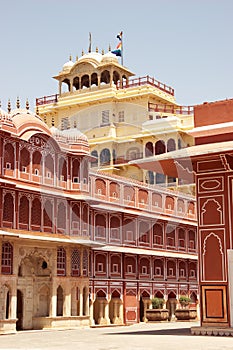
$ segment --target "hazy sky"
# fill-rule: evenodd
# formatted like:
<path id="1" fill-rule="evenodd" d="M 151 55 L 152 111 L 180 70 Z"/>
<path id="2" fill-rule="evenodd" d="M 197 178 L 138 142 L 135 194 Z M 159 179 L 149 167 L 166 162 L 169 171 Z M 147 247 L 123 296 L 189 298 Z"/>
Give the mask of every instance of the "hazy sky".
<path id="1" fill-rule="evenodd" d="M 26 98 L 28 98 L 33 109 L 36 97 L 58 93 L 58 83 L 52 77 L 58 73 L 71 54 L 74 60 L 76 55 L 81 56 L 82 48 L 86 53 L 88 49 L 89 32 L 92 33 L 93 50 L 97 46 L 106 52 L 110 43 L 113 50 L 119 41 L 115 38 L 119 31 L 123 30 L 124 58 L 124 65 L 134 72 L 136 76 L 142 76 L 149 75 L 174 88 L 177 102 L 183 105 L 190 105 L 233 97 L 233 0 L 121 0 L 115 1 L 103 0 L 0 0 L 0 46 L 0 97 L 3 109 L 7 109 L 7 102 L 10 97 L 14 109 L 17 96 L 21 97 L 21 105 L 25 105 Z"/>

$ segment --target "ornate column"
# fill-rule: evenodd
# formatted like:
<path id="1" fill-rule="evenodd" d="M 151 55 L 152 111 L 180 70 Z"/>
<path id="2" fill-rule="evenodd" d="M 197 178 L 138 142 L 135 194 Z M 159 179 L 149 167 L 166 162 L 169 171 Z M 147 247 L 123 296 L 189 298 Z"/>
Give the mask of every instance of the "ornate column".
<path id="1" fill-rule="evenodd" d="M 105 301 L 104 302 L 104 314 L 105 324 L 108 324 L 106 325 L 110 324 L 109 311 L 109 301 L 107 300 Z"/>
<path id="2" fill-rule="evenodd" d="M 63 315 L 66 317 L 70 317 L 71 315 L 71 294 L 69 288 L 66 288 L 65 298 L 64 298 Z"/>
<path id="3" fill-rule="evenodd" d="M 53 280 L 52 282 L 51 295 L 50 305 L 49 316 L 52 317 L 56 317 L 57 315 L 57 291 L 56 284 Z"/>
<path id="4" fill-rule="evenodd" d="M 94 314 L 94 300 L 90 300 L 89 311 L 90 318 L 89 319 L 89 324 L 90 326 L 95 325 Z"/>
<path id="5" fill-rule="evenodd" d="M 118 304 L 117 300 L 114 300 L 113 298 L 113 324 L 118 324 Z"/>
<path id="6" fill-rule="evenodd" d="M 83 316 L 83 289 L 81 286 L 79 296 L 79 316 Z"/>
<path id="7" fill-rule="evenodd" d="M 99 312 L 98 323 L 99 325 L 103 325 L 105 324 L 103 314 L 104 316 L 104 300 L 98 299 L 99 307 Z"/>

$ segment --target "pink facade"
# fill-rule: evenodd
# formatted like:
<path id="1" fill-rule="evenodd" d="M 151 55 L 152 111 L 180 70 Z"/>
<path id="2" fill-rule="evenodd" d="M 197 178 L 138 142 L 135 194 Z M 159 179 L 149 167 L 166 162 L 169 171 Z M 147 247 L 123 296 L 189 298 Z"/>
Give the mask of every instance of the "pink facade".
<path id="1" fill-rule="evenodd" d="M 10 115 L 1 111 L 0 150 L 0 194 L 1 198 L 0 215 L 1 268 L 0 287 L 8 290 L 6 297 L 0 300 L 6 312 L 0 319 L 20 319 L 21 324 L 17 328 L 40 328 L 43 320 L 34 320 L 34 316 L 28 316 L 28 320 L 21 317 L 19 304 L 26 287 L 21 287 L 25 269 L 20 254 L 27 249 L 22 247 L 28 244 L 34 246 L 47 241 L 49 245 L 54 244 L 55 257 L 50 267 L 49 252 L 43 253 L 42 271 L 51 270 L 46 277 L 45 288 L 50 304 L 47 308 L 46 317 L 64 316 L 69 317 L 77 316 L 79 320 L 90 316 L 91 324 L 126 323 L 137 322 L 145 318 L 144 303 L 155 295 L 164 296 L 172 318 L 174 311 L 173 305 L 180 294 L 189 294 L 195 303 L 198 294 L 197 281 L 197 247 L 195 202 L 193 197 L 120 177 L 107 175 L 100 172 L 89 172 L 89 148 L 86 138 L 77 131 L 75 136 L 70 137 L 54 128 L 49 129 L 38 117 L 26 111 L 17 110 Z M 78 308 L 72 291 L 66 285 L 70 283 L 77 289 Z M 35 251 L 31 247 L 30 253 L 21 256 L 33 262 Z M 56 288 L 55 296 L 52 291 L 51 278 Z M 9 303 L 15 311 L 10 315 L 8 311 Z M 55 310 L 53 305 L 54 299 L 59 307 Z M 38 272 L 38 286 L 42 276 Z M 64 304 L 58 302 L 62 299 Z"/>

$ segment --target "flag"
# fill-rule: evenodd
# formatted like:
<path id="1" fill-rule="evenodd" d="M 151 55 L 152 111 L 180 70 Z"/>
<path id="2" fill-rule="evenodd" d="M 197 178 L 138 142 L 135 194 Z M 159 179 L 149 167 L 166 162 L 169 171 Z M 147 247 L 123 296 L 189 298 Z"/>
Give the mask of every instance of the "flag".
<path id="1" fill-rule="evenodd" d="M 116 56 L 120 56 L 121 58 L 122 46 L 122 42 L 120 41 L 117 46 L 115 50 L 114 50 L 110 52 L 116 55 Z"/>
<path id="2" fill-rule="evenodd" d="M 123 33 L 122 30 L 117 36 L 117 38 L 121 41 L 122 41 L 122 37 Z"/>
<path id="3" fill-rule="evenodd" d="M 120 56 L 121 58 L 122 54 L 122 38 L 123 32 L 121 31 L 117 36 L 117 37 L 119 40 L 119 42 L 115 50 L 114 50 L 110 52 L 116 55 L 116 56 Z"/>

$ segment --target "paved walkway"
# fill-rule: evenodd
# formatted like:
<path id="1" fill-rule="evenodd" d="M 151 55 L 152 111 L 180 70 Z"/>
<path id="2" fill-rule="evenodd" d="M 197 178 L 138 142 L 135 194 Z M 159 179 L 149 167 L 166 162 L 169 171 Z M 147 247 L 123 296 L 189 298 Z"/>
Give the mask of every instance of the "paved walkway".
<path id="1" fill-rule="evenodd" d="M 233 337 L 196 336 L 192 336 L 190 332 L 190 327 L 200 325 L 196 322 L 173 322 L 171 323 L 143 323 L 130 326 L 122 327 L 94 328 L 85 328 L 74 330 L 55 330 L 33 331 L 24 331 L 11 335 L 4 335 L 0 336 L 0 349 L 12 349 L 37 350 L 41 349 L 58 350 L 119 350 L 181 350 L 233 350 Z"/>

